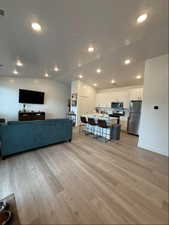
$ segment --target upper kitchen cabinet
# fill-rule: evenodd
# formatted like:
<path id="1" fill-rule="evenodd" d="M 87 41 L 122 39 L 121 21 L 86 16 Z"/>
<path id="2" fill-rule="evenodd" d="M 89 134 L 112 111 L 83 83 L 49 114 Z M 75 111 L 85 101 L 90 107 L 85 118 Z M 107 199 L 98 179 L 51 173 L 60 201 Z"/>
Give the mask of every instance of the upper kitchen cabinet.
<path id="1" fill-rule="evenodd" d="M 97 93 L 96 96 L 96 107 L 111 107 L 111 103 L 110 105 L 111 100 L 111 96 L 109 94 L 105 93 Z"/>
<path id="2" fill-rule="evenodd" d="M 135 89 L 130 89 L 129 92 L 129 99 L 132 100 L 143 100 L 143 88 L 133 88 Z"/>
<path id="3" fill-rule="evenodd" d="M 111 107 L 111 103 L 114 102 L 122 102 L 124 103 L 124 107 L 127 107 L 129 102 L 128 99 L 128 92 L 126 91 L 114 91 L 112 92 L 108 91 L 104 91 L 106 92 L 101 92 L 96 94 L 96 107 Z"/>
<path id="4" fill-rule="evenodd" d="M 100 91 L 96 93 L 96 107 L 111 107 L 111 102 L 123 102 L 124 104 L 124 108 L 128 108 L 129 106 L 129 102 L 132 100 L 142 100 L 143 98 L 143 88 L 141 87 L 130 87 L 128 88 L 123 88 L 109 89 Z"/>

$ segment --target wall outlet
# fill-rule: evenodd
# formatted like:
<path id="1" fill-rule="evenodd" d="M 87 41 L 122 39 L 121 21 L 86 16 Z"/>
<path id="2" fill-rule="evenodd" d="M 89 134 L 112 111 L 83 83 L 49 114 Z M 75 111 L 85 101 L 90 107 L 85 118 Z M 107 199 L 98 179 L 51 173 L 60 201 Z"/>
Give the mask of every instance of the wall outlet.
<path id="1" fill-rule="evenodd" d="M 154 110 L 158 110 L 159 108 L 159 106 L 154 106 Z"/>

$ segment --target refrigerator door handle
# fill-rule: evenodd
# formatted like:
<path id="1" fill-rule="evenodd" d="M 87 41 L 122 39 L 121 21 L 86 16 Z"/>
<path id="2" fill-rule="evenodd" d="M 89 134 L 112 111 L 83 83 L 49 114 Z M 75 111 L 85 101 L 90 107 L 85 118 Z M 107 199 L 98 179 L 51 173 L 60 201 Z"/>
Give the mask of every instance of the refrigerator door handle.
<path id="1" fill-rule="evenodd" d="M 127 129 L 129 127 L 130 115 L 127 120 Z"/>

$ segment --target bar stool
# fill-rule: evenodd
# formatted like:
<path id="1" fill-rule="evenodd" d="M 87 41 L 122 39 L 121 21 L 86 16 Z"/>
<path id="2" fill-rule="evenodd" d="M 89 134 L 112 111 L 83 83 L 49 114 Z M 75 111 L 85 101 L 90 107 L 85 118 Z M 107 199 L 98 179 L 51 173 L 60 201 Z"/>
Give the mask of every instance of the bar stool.
<path id="1" fill-rule="evenodd" d="M 97 123 L 96 123 L 94 118 L 88 118 L 88 123 L 91 127 L 91 130 L 89 126 L 90 133 L 94 134 L 95 136 L 95 128 L 97 125 Z"/>
<path id="2" fill-rule="evenodd" d="M 102 136 L 105 140 L 105 142 L 110 140 L 110 136 L 108 139 L 107 136 L 110 135 L 110 131 L 108 134 L 108 130 L 111 131 L 109 130 L 110 126 L 108 126 L 106 120 L 104 120 L 98 119 L 98 126 L 101 130 L 100 136 Z M 104 128 L 106 131 L 107 132 L 104 132 Z M 105 139 L 104 137 L 105 134 Z"/>
<path id="3" fill-rule="evenodd" d="M 87 133 L 87 126 L 88 122 L 85 116 L 81 116 L 80 119 L 79 132 L 79 134 L 85 132 L 86 135 Z M 85 130 L 85 128 L 86 128 L 86 129 Z"/>

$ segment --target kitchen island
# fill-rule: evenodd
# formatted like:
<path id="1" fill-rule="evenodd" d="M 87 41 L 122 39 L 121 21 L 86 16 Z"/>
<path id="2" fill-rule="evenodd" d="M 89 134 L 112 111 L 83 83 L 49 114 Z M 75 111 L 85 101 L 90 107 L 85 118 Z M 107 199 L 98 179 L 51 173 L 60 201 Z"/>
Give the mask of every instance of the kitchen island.
<path id="1" fill-rule="evenodd" d="M 121 125 L 120 127 L 119 121 L 117 118 L 111 117 L 110 116 L 106 114 L 102 114 L 94 113 L 95 114 L 90 114 L 84 115 L 82 116 L 86 118 L 87 122 L 89 118 L 95 119 L 94 120 L 96 125 L 91 125 L 88 123 L 82 125 L 84 125 L 84 129 L 86 133 L 90 133 L 94 135 L 96 137 L 102 137 L 107 140 L 112 140 L 112 139 L 116 140 L 120 139 L 120 131 Z M 106 122 L 107 126 L 107 128 L 103 128 L 98 125 L 98 120 L 103 120 Z"/>

